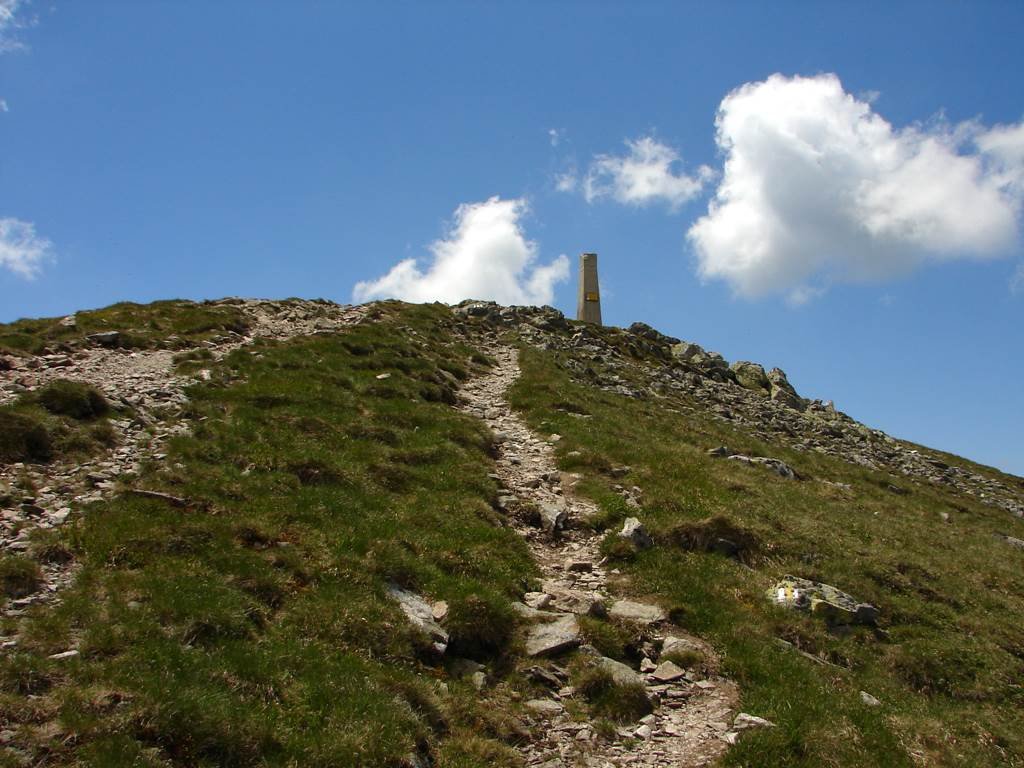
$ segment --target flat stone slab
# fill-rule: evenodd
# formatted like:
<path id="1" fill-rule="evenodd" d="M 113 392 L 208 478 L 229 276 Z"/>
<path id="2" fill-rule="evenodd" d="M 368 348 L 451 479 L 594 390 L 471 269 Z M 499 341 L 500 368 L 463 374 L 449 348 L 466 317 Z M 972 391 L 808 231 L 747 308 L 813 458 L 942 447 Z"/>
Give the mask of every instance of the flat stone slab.
<path id="1" fill-rule="evenodd" d="M 654 678 L 662 682 L 671 682 L 680 679 L 685 675 L 685 671 L 673 662 L 669 661 L 665 661 L 659 665 L 653 673 Z"/>
<path id="2" fill-rule="evenodd" d="M 552 716 L 560 714 L 564 711 L 564 707 L 556 701 L 549 699 L 534 699 L 526 702 L 525 706 L 529 709 L 541 715 Z"/>
<path id="3" fill-rule="evenodd" d="M 607 610 L 602 596 L 596 592 L 573 589 L 555 585 L 550 582 L 545 582 L 545 591 L 551 598 L 549 607 L 562 612 L 580 615 L 589 615 L 597 617 L 603 617 L 607 615 Z"/>
<path id="4" fill-rule="evenodd" d="M 667 615 L 659 606 L 626 600 L 614 602 L 609 613 L 612 618 L 624 620 L 645 625 L 652 624 L 666 620 Z"/>
<path id="5" fill-rule="evenodd" d="M 772 728 L 777 726 L 769 720 L 742 712 L 736 715 L 732 728 L 736 731 L 741 731 L 759 728 Z"/>
<path id="6" fill-rule="evenodd" d="M 669 653 L 699 652 L 703 654 L 703 648 L 696 642 L 687 638 L 682 638 L 671 636 L 664 638 L 661 651 L 662 655 Z"/>
<path id="7" fill-rule="evenodd" d="M 553 655 L 577 647 L 581 642 L 579 634 L 579 624 L 575 615 L 567 614 L 549 623 L 536 625 L 530 631 L 526 641 L 526 651 L 529 656 Z"/>

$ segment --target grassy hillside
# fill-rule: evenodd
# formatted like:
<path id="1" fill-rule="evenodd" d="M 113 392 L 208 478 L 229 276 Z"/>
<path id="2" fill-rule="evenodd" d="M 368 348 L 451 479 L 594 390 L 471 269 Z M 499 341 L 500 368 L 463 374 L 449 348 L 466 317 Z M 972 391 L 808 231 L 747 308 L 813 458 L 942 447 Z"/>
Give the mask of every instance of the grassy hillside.
<path id="1" fill-rule="evenodd" d="M 558 432 L 560 467 L 583 475 L 580 490 L 601 502 L 605 516 L 593 523 L 613 531 L 629 511 L 614 485 L 621 483 L 643 489 L 641 519 L 653 529 L 659 546 L 638 555 L 607 539 L 610 556 L 625 555 L 619 567 L 632 577 L 634 588 L 674 607 L 674 620 L 711 641 L 723 653 L 726 672 L 740 682 L 743 709 L 771 719 L 780 727 L 753 734 L 728 753 L 727 764 L 757 766 L 1024 765 L 1024 626 L 1024 554 L 994 536 L 1007 531 L 1021 537 L 1024 524 L 1005 512 L 929 485 L 901 483 L 893 493 L 893 476 L 825 456 L 769 445 L 701 412 L 701 403 L 689 398 L 633 399 L 581 384 L 563 365 L 572 353 L 522 349 L 523 374 L 511 399 L 540 433 Z M 831 631 L 819 620 L 769 604 L 764 592 L 786 573 L 830 583 L 881 608 L 880 632 L 866 627 Z M 707 450 L 725 444 L 745 454 L 781 458 L 806 479 L 790 481 L 763 469 L 709 456 Z M 741 544 L 734 558 L 704 550 L 704 544 L 722 536 Z M 881 707 L 867 706 L 859 697 L 862 689 L 881 700 Z M 611 477 L 612 466 L 632 467 L 625 479 Z"/>
<path id="2" fill-rule="evenodd" d="M 609 532 L 603 548 L 627 592 L 669 608 L 672 623 L 708 640 L 720 654 L 722 672 L 740 684 L 742 710 L 772 720 L 778 727 L 745 734 L 724 760 L 734 766 L 1024 766 L 1024 554 L 999 536 L 1024 537 L 1024 521 L 978 497 L 916 477 L 870 468 L 816 451 L 723 418 L 724 402 L 665 385 L 673 363 L 646 338 L 614 329 L 587 328 L 605 347 L 575 347 L 577 326 L 543 309 L 454 314 L 444 306 L 374 305 L 366 321 L 337 333 L 315 326 L 322 304 L 307 307 L 306 337 L 253 343 L 219 360 L 202 342 L 246 331 L 253 317 L 237 304 L 164 302 L 77 313 L 75 325 L 28 320 L 0 327 L 0 348 L 25 359 L 43 350 L 84 349 L 88 332 L 120 330 L 119 343 L 134 348 L 180 348 L 178 371 L 203 371 L 208 379 L 192 387 L 185 412 L 158 411 L 190 427 L 125 484 L 167 495 L 113 494 L 61 528 L 36 531 L 30 551 L 0 560 L 0 583 L 11 600 L 38 587 L 39 565 L 73 561 L 77 576 L 57 606 L 34 606 L 0 621 L 0 637 L 19 636 L 0 651 L 0 766 L 517 766 L 514 747 L 528 739 L 525 701 L 548 692 L 555 661 L 524 658 L 514 601 L 539 587 L 537 570 L 499 503 L 491 436 L 481 422 L 452 408 L 460 383 L 494 364 L 474 343 L 483 328 L 520 347 L 522 375 L 509 396 L 539 435 L 557 434 L 558 463 L 602 509 L 587 525 Z M 109 417 L 132 419 L 131 409 L 109 410 L 91 389 L 60 381 L 23 393 L 0 411 L 7 424 L 38 426 L 47 451 L 32 454 L 37 441 L 0 441 L 0 461 L 74 459 L 109 449 Z M 765 593 L 785 573 L 826 582 L 879 607 L 879 627 L 838 627 L 770 604 Z M 447 604 L 448 668 L 387 593 L 394 585 Z M 564 698 L 570 718 L 596 720 L 595 733 L 611 738 L 638 714 L 589 690 L 585 672 L 568 665 L 581 696 Z M 607 656 L 636 665 L 645 637 L 606 616 L 581 619 L 584 638 Z M 707 453 L 722 444 L 746 455 L 779 458 L 798 472 L 798 480 Z M 639 552 L 615 536 L 624 518 L 634 514 L 654 533 L 655 547 Z M 1015 493 L 1022 480 L 929 450 L 980 477 Z M 484 661 L 488 678 L 481 691 L 450 662 L 453 657 Z M 1 489 L 4 509 L 14 508 L 28 488 Z M 724 398 L 749 394 L 731 382 L 717 382 Z M 811 421 L 819 440 L 827 440 L 830 423 Z M 284 301 L 262 319 L 295 308 Z"/>
<path id="3" fill-rule="evenodd" d="M 487 707 L 467 685 L 442 686 L 425 637 L 413 630 L 385 589 L 393 583 L 448 603 L 452 652 L 486 660 L 501 659 L 511 640 L 514 620 L 508 604 L 533 573 L 525 548 L 515 533 L 495 524 L 488 438 L 480 424 L 450 408 L 458 381 L 488 362 L 455 337 L 447 308 L 390 308 L 344 334 L 248 347 L 214 368 L 212 380 L 192 390 L 194 434 L 174 441 L 165 463 L 153 466 L 134 484 L 185 500 L 183 505 L 127 495 L 91 507 L 76 527 L 46 545 L 64 547 L 82 567 L 77 582 L 57 609 L 41 611 L 30 621 L 17 650 L 0 660 L 0 715 L 8 740 L 47 765 L 412 765 L 416 755 L 430 753 L 439 765 L 501 764 L 509 753 L 494 737 L 510 738 L 500 705 Z M 77 658 L 49 659 L 70 647 L 81 651 Z M 4 751 L 7 764 L 20 764 L 14 752 Z"/>

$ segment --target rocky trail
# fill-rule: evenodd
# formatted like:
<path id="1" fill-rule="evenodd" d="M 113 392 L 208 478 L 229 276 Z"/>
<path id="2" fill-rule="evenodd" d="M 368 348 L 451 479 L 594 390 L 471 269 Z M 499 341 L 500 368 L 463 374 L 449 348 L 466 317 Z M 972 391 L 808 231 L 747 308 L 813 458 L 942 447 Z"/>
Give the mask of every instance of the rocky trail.
<path id="1" fill-rule="evenodd" d="M 496 475 L 503 488 L 502 504 L 511 509 L 532 509 L 540 515 L 519 515 L 515 527 L 526 540 L 543 576 L 542 592 L 528 593 L 518 610 L 533 622 L 526 640 L 527 653 L 539 659 L 553 658 L 555 667 L 537 671 L 535 678 L 549 681 L 549 696 L 526 702 L 536 718 L 535 739 L 521 750 L 527 765 L 560 766 L 703 766 L 714 762 L 745 728 L 770 725 L 765 721 L 735 712 L 738 696 L 735 684 L 714 674 L 714 653 L 704 642 L 669 628 L 663 608 L 618 597 L 625 579 L 602 559 L 599 548 L 603 535 L 578 524 L 597 509 L 591 502 L 573 495 L 574 476 L 557 471 L 553 447 L 559 436 L 537 437 L 511 409 L 504 395 L 519 375 L 517 350 L 494 341 L 484 350 L 498 362 L 487 375 L 469 381 L 461 392 L 461 409 L 483 420 L 493 431 L 499 444 Z M 575 657 L 608 671 L 616 682 L 643 686 L 655 709 L 637 723 L 617 728 L 613 738 L 598 735 L 593 723 L 570 716 L 569 710 L 581 711 L 563 668 Z M 638 669 L 605 657 L 582 640 L 578 615 L 605 616 L 633 625 L 644 641 Z M 671 651 L 697 651 L 709 661 L 702 672 L 685 670 L 658 657 Z M 647 534 L 637 520 L 630 520 L 622 533 L 644 547 Z"/>
<path id="2" fill-rule="evenodd" d="M 0 372 L 0 404 L 14 400 L 21 392 L 30 392 L 55 379 L 70 379 L 94 385 L 114 407 L 125 407 L 133 415 L 109 419 L 116 435 L 115 448 L 82 461 L 58 461 L 44 465 L 0 464 L 0 488 L 10 487 L 9 499 L 0 503 L 0 555 L 28 552 L 35 531 L 61 526 L 91 503 L 100 501 L 130 486 L 145 460 L 163 460 L 166 440 L 189 429 L 188 421 L 177 419 L 188 402 L 186 388 L 211 376 L 207 368 L 189 376 L 176 373 L 174 357 L 190 349 L 129 350 L 86 344 L 70 350 L 22 359 L 8 359 Z M 243 308 L 251 325 L 248 335 L 229 333 L 206 342 L 199 349 L 209 349 L 212 363 L 239 348 L 267 338 L 282 340 L 297 336 L 332 331 L 361 321 L 368 307 L 244 300 L 226 300 Z M 0 613 L 4 617 L 20 617 L 33 604 L 54 602 L 60 590 L 72 580 L 75 569 L 72 560 L 59 557 L 42 564 L 42 581 L 36 592 L 8 601 Z M 0 648 L 9 649 L 18 646 L 17 636 L 0 637 Z M 73 315 L 64 321 L 73 326 Z"/>

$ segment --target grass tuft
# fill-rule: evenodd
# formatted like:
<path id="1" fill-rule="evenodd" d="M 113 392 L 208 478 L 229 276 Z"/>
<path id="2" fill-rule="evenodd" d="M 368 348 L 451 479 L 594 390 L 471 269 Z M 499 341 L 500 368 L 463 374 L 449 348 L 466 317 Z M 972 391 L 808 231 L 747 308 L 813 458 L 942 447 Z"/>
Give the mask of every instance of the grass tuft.
<path id="1" fill-rule="evenodd" d="M 579 670 L 573 678 L 573 683 L 578 693 L 586 699 L 593 716 L 610 720 L 617 723 L 627 723 L 634 722 L 653 711 L 653 706 L 643 685 L 636 683 L 616 683 L 611 672 L 598 666 Z"/>
<path id="2" fill-rule="evenodd" d="M 27 558 L 17 555 L 5 555 L 0 558 L 0 590 L 5 597 L 12 598 L 20 598 L 35 592 L 40 585 L 41 573 L 38 564 Z"/>

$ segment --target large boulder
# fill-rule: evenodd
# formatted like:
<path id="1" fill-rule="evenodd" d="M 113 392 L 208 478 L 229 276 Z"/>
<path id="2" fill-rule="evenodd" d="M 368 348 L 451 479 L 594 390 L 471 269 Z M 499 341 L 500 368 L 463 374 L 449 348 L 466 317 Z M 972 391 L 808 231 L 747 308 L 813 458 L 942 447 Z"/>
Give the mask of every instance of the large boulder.
<path id="1" fill-rule="evenodd" d="M 697 369 L 701 375 L 723 383 L 736 380 L 736 375 L 727 362 L 720 354 L 710 351 L 702 350 L 689 358 L 689 364 Z"/>
<path id="2" fill-rule="evenodd" d="M 643 677 L 629 666 L 621 662 L 602 656 L 595 661 L 594 666 L 605 671 L 609 674 L 616 685 L 626 685 L 643 686 L 644 682 Z"/>
<path id="3" fill-rule="evenodd" d="M 797 577 L 786 575 L 768 592 L 768 597 L 778 605 L 805 611 L 824 619 L 830 624 L 836 625 L 857 624 L 876 625 L 879 611 L 872 604 L 858 602 L 855 598 L 833 586 Z"/>
<path id="4" fill-rule="evenodd" d="M 389 596 L 397 602 L 411 623 L 430 637 L 436 650 L 443 654 L 449 641 L 448 633 L 436 622 L 431 604 L 418 595 L 392 584 L 388 590 Z"/>
<path id="5" fill-rule="evenodd" d="M 564 502 L 559 501 L 558 503 L 542 502 L 539 506 L 540 524 L 543 529 L 549 533 L 556 534 L 565 528 L 568 520 L 568 512 Z"/>
<path id="6" fill-rule="evenodd" d="M 737 383 L 746 388 L 766 395 L 770 395 L 771 384 L 762 366 L 753 362 L 743 361 L 736 361 L 730 367 L 736 377 Z"/>
<path id="7" fill-rule="evenodd" d="M 671 346 L 671 353 L 674 358 L 684 361 L 689 361 L 698 354 L 702 354 L 705 352 L 699 345 L 689 342 L 682 341 Z"/>

